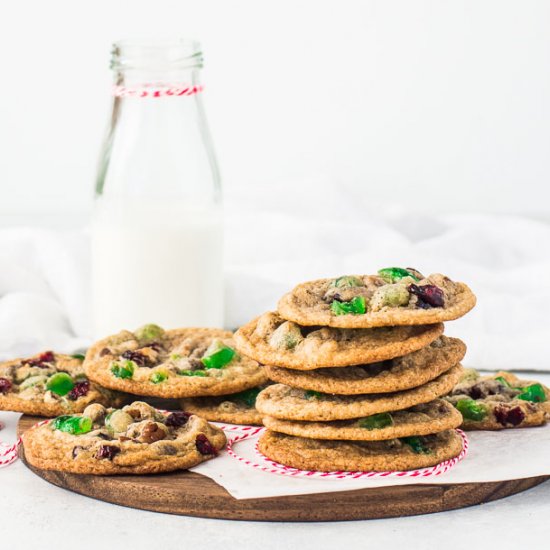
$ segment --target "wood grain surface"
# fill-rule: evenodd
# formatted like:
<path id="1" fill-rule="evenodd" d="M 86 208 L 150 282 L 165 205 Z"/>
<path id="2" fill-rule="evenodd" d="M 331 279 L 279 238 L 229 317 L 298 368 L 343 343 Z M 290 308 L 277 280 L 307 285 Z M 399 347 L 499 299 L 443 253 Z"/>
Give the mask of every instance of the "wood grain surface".
<path id="1" fill-rule="evenodd" d="M 26 463 L 23 448 L 20 452 L 22 460 L 35 474 L 55 485 L 83 495 L 112 503 L 134 508 L 172 514 L 212 518 L 261 521 L 282 521 L 301 522 L 355 520 L 417 515 L 461 508 L 500 499 L 529 489 L 547 480 L 550 476 L 546 476 L 498 482 L 434 485 L 408 485 L 318 494 L 239 500 L 234 498 L 223 488 L 207 477 L 189 471 L 145 476 L 103 476 L 81 475 L 37 469 Z M 22 416 L 18 428 L 19 435 L 43 418 Z"/>

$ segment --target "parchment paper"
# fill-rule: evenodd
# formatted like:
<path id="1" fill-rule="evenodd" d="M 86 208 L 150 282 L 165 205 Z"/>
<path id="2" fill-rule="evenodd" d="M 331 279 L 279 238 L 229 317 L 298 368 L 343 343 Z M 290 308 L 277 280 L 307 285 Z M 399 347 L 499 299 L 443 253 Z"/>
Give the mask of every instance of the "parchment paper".
<path id="1" fill-rule="evenodd" d="M 467 456 L 453 468 L 442 475 L 423 478 L 395 478 L 325 479 L 296 478 L 259 471 L 236 460 L 224 452 L 217 458 L 202 464 L 192 470 L 212 479 L 227 490 L 234 498 L 243 499 L 342 491 L 384 486 L 408 484 L 441 484 L 497 481 L 532 477 L 550 474 L 550 426 L 504 430 L 497 432 L 480 431 L 467 433 L 470 444 Z M 254 462 L 259 462 L 254 450 L 257 436 L 235 444 L 234 451 Z"/>

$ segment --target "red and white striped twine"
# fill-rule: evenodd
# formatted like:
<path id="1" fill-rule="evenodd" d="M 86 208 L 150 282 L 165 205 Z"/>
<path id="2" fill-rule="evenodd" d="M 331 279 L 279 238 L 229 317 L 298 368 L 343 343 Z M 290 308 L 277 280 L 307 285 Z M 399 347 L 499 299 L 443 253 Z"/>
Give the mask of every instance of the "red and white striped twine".
<path id="1" fill-rule="evenodd" d="M 255 462 L 237 454 L 233 449 L 233 445 L 244 440 L 252 437 L 263 431 L 265 428 L 258 428 L 229 440 L 227 446 L 227 451 L 230 456 L 245 464 L 261 471 L 294 477 L 321 478 L 344 479 L 371 478 L 396 477 L 425 477 L 441 475 L 451 469 L 467 455 L 469 443 L 465 433 L 461 430 L 456 430 L 462 439 L 463 445 L 462 451 L 456 457 L 442 462 L 432 467 L 406 471 L 385 471 L 381 472 L 371 471 L 354 472 L 344 471 L 323 472 L 302 470 L 283 465 L 269 459 L 259 451 L 258 442 L 255 445 L 255 452 L 261 462 Z"/>
<path id="2" fill-rule="evenodd" d="M 18 448 L 22 441 L 20 436 L 14 444 L 8 444 L 0 441 L 0 468 L 11 464 L 17 460 L 18 456 Z M 41 426 L 51 421 L 53 419 L 46 419 L 48 420 L 41 421 L 37 423 L 30 428 L 31 429 Z"/>
<path id="3" fill-rule="evenodd" d="M 202 92 L 205 86 L 201 85 L 174 84 L 175 85 L 158 86 L 150 85 L 134 86 L 136 87 L 117 85 L 113 86 L 113 96 L 123 98 L 149 98 L 172 97 L 190 96 Z"/>

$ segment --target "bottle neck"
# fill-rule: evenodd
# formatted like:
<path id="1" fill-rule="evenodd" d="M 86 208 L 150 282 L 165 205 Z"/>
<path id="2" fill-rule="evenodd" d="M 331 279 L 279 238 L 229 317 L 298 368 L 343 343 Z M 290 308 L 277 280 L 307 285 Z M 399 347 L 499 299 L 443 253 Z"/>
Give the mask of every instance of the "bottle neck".
<path id="1" fill-rule="evenodd" d="M 110 128 L 103 155 L 104 171 L 100 169 L 97 187 L 97 195 L 151 198 L 160 196 L 171 199 L 192 197 L 196 200 L 217 201 L 219 196 L 219 176 L 202 104 L 202 87 L 200 83 L 201 53 L 196 48 L 191 52 L 180 47 L 145 48 L 136 46 L 130 53 L 129 48 L 114 45 L 112 67 L 114 71 L 113 106 Z"/>
<path id="2" fill-rule="evenodd" d="M 144 43 L 122 42 L 113 45 L 111 62 L 114 78 L 113 95 L 118 98 L 142 98 L 177 97 L 190 96 L 203 90 L 200 81 L 200 70 L 202 66 L 202 55 L 198 42 L 180 40 L 175 42 L 159 43 Z"/>

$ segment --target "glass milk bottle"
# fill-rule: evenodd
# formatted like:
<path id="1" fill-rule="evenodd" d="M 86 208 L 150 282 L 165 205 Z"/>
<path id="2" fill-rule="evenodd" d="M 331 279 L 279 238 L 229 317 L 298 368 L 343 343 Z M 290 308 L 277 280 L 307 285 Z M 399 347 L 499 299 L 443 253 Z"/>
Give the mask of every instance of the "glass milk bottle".
<path id="1" fill-rule="evenodd" d="M 97 183 L 92 228 L 92 276 L 95 337 L 101 337 L 148 323 L 155 323 L 167 328 L 190 326 L 206 326 L 219 327 L 223 326 L 222 205 L 219 175 L 202 104 L 202 87 L 199 77 L 203 59 L 199 44 L 195 42 L 176 41 L 164 43 L 143 43 L 119 42 L 113 46 L 111 66 L 114 73 L 113 104 L 109 130 L 102 151 Z"/>

